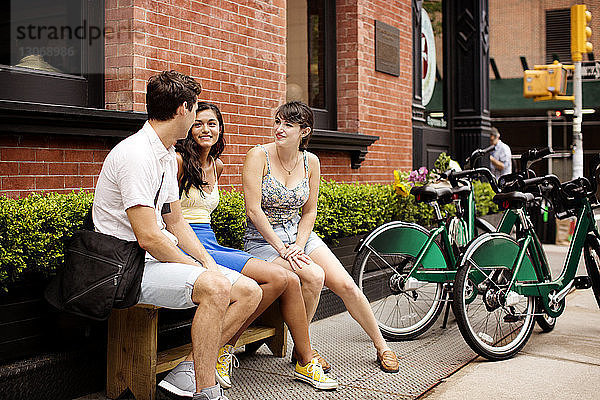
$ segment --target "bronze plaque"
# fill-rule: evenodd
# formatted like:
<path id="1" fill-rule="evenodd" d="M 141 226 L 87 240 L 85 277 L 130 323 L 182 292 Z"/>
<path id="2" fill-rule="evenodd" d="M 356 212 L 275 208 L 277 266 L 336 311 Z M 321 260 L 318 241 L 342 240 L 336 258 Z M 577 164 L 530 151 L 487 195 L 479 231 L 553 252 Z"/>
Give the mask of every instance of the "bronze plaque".
<path id="1" fill-rule="evenodd" d="M 381 72 L 396 76 L 399 76 L 400 67 L 399 46 L 399 29 L 385 23 L 375 20 L 375 70 Z"/>

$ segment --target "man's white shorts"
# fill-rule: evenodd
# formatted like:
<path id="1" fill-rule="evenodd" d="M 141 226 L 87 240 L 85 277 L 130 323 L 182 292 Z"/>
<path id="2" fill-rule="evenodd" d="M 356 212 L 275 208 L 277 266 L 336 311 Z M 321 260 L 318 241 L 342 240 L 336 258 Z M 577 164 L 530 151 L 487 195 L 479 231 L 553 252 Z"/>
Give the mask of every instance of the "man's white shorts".
<path id="1" fill-rule="evenodd" d="M 192 297 L 192 292 L 194 284 L 200 275 L 208 270 L 198 264 L 197 266 L 186 264 L 160 262 L 151 257 L 146 257 L 146 261 L 141 284 L 141 292 L 139 303 L 144 304 L 151 304 L 157 306 L 174 309 L 182 309 L 195 307 Z M 230 281 L 232 285 L 237 281 L 241 274 L 235 271 L 219 265 L 219 271 Z"/>

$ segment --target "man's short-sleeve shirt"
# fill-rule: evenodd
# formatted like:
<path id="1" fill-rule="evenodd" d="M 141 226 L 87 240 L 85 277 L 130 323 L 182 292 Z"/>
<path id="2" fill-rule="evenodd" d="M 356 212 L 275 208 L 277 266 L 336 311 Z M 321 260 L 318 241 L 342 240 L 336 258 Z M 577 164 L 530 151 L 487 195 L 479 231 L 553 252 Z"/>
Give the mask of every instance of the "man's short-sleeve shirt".
<path id="1" fill-rule="evenodd" d="M 503 163 L 504 167 L 502 171 L 498 170 L 492 162 L 490 162 L 490 168 L 494 176 L 498 178 L 503 175 L 510 174 L 512 171 L 512 156 L 511 151 L 508 145 L 499 140 L 497 144 L 491 154 L 496 160 Z"/>
<path id="2" fill-rule="evenodd" d="M 177 176 L 177 163 L 173 146 L 166 148 L 150 124 L 146 122 L 140 131 L 122 141 L 110 151 L 103 164 L 96 186 L 93 207 L 93 219 L 96 230 L 103 233 L 112 235 L 124 240 L 134 241 L 136 238 L 125 210 L 135 206 L 144 206 L 155 208 L 156 221 L 160 230 L 164 229 L 165 225 L 160 212 L 164 204 L 173 202 L 179 199 Z M 160 191 L 156 207 L 153 203 L 160 186 Z"/>

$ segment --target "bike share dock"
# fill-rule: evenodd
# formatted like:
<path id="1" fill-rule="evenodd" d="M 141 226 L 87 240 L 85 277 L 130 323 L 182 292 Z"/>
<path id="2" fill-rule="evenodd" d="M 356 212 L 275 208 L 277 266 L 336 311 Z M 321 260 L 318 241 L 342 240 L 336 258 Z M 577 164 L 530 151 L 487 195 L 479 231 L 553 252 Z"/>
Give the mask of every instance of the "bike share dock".
<path id="1" fill-rule="evenodd" d="M 374 399 L 414 399 L 422 396 L 428 400 L 473 399 L 556 398 L 553 394 L 562 393 L 564 398 L 594 398 L 598 390 L 592 382 L 600 382 L 600 314 L 590 289 L 567 296 L 567 311 L 558 319 L 556 331 L 545 334 L 537 327 L 525 348 L 514 359 L 498 362 L 488 362 L 479 358 L 461 371 L 454 373 L 476 358 L 461 336 L 451 312 L 447 329 L 441 329 L 443 314 L 430 330 L 415 340 L 400 342 L 390 342 L 390 347 L 399 354 L 400 370 L 399 374 L 386 374 L 379 369 L 375 360 L 375 350 L 367 336 L 347 312 L 315 322 L 310 326 L 313 346 L 332 364 L 331 375 L 338 379 L 341 388 L 333 392 L 319 391 L 306 384 L 293 380 L 293 368 L 290 362 L 291 340 L 287 357 L 283 359 L 273 357 L 264 345 L 255 355 L 238 354 L 240 367 L 233 370 L 232 380 L 235 386 L 226 392 L 230 400 L 271 399 Z M 553 270 L 560 266 L 569 247 L 545 246 Z M 78 400 L 105 400 L 104 394 L 92 394 Z M 178 399 L 159 390 L 157 399 Z"/>

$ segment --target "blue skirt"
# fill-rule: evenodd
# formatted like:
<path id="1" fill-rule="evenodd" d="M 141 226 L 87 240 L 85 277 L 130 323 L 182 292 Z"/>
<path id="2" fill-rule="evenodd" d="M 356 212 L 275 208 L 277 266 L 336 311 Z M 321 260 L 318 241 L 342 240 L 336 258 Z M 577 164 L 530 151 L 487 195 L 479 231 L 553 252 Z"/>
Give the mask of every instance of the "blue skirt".
<path id="1" fill-rule="evenodd" d="M 251 258 L 255 258 L 252 255 L 243 251 L 222 246 L 217 241 L 214 232 L 210 224 L 204 223 L 191 223 L 190 225 L 196 234 L 198 238 L 209 254 L 212 256 L 216 263 L 223 266 L 236 271 L 241 272 L 247 262 Z"/>

